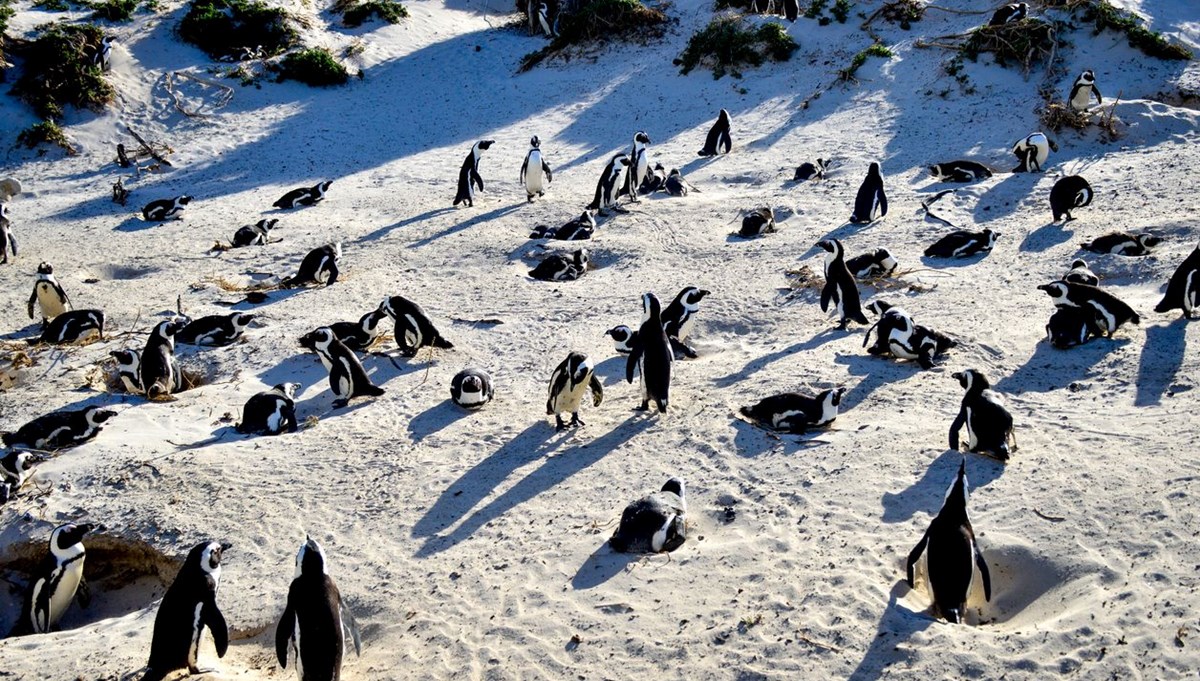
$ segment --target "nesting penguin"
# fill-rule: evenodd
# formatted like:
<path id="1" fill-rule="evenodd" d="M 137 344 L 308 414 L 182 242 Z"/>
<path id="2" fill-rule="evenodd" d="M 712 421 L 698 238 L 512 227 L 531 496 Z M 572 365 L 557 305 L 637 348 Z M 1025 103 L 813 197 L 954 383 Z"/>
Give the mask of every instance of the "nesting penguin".
<path id="1" fill-rule="evenodd" d="M 1082 243 L 1081 247 L 1086 250 L 1097 253 L 1136 257 L 1149 255 L 1158 246 L 1163 242 L 1161 238 L 1147 234 L 1141 234 L 1135 235 L 1123 232 L 1114 232 L 1096 238 L 1090 242 Z"/>
<path id="2" fill-rule="evenodd" d="M 1060 218 L 1065 218 L 1064 223 L 1076 219 L 1070 214 L 1073 209 L 1090 205 L 1093 197 L 1093 191 L 1086 179 L 1076 174 L 1058 179 L 1052 188 L 1049 199 L 1053 215 L 1053 221 L 1057 222 Z"/>
<path id="3" fill-rule="evenodd" d="M 593 406 L 598 407 L 603 403 L 603 385 L 594 373 L 594 368 L 589 358 L 581 352 L 571 352 L 553 371 L 549 383 L 546 413 L 556 418 L 556 431 L 562 431 L 569 426 L 574 427 L 585 425 L 579 417 L 580 405 L 589 389 L 593 399 Z M 572 418 L 569 424 L 564 422 L 561 413 L 572 413 Z"/>
<path id="4" fill-rule="evenodd" d="M 968 451 L 990 455 L 1002 461 L 1008 461 L 1011 452 L 1016 450 L 1015 437 L 1013 430 L 1013 418 L 1006 408 L 1003 398 L 991 388 L 990 382 L 982 372 L 973 368 L 951 374 L 965 390 L 959 413 L 951 425 L 949 435 L 949 445 L 952 450 L 959 450 L 959 432 L 965 426 L 968 437 Z"/>
<path id="5" fill-rule="evenodd" d="M 728 154 L 732 149 L 731 128 L 731 119 L 727 110 L 721 109 L 717 120 L 708 132 L 703 148 L 697 152 L 698 156 L 705 157 L 715 156 L 719 154 Z"/>
<path id="6" fill-rule="evenodd" d="M 38 450 L 55 451 L 77 446 L 93 439 L 99 434 L 106 422 L 118 413 L 114 411 L 94 405 L 80 409 L 56 411 L 36 418 L 26 423 L 14 432 L 7 432 L 0 434 L 0 438 L 7 447 L 19 447 Z"/>
<path id="7" fill-rule="evenodd" d="M 985 229 L 979 232 L 974 232 L 967 230 L 957 230 L 942 237 L 923 252 L 926 257 L 950 258 L 955 257 L 959 258 L 968 257 L 991 251 L 1001 233 L 989 229 Z"/>
<path id="8" fill-rule="evenodd" d="M 1000 26 L 1009 23 L 1014 23 L 1022 20 L 1026 18 L 1028 14 L 1028 5 L 1024 2 L 1004 5 L 995 11 L 989 21 L 988 26 Z"/>
<path id="9" fill-rule="evenodd" d="M 0 457 L 0 506 L 15 496 L 18 491 L 31 476 L 34 465 L 45 461 L 45 457 L 31 452 L 16 450 L 15 449 Z"/>
<path id="10" fill-rule="evenodd" d="M 269 233 L 278 224 L 278 219 L 265 219 L 265 218 L 252 225 L 241 226 L 235 233 L 231 242 L 233 247 L 243 247 L 255 245 L 264 245 L 270 241 Z"/>
<path id="11" fill-rule="evenodd" d="M 848 221 L 855 224 L 869 223 L 879 218 L 886 216 L 888 209 L 887 199 L 884 190 L 880 166 L 877 162 L 872 162 L 869 167 L 868 172 L 857 192 L 853 212 Z"/>
<path id="12" fill-rule="evenodd" d="M 1073 84 L 1067 99 L 1070 108 L 1077 112 L 1084 112 L 1090 108 L 1092 96 L 1095 96 L 1097 105 L 1101 105 L 1104 101 L 1096 84 L 1094 72 L 1090 69 L 1083 71 Z"/>
<path id="13" fill-rule="evenodd" d="M 624 184 L 624 178 L 629 168 L 631 161 L 626 154 L 621 153 L 613 156 L 603 170 L 597 184 L 596 191 L 593 201 L 587 206 L 588 210 L 604 211 L 616 205 L 620 192 Z"/>
<path id="14" fill-rule="evenodd" d="M 494 390 L 491 376 L 484 370 L 472 367 L 468 367 L 459 372 L 453 377 L 450 387 L 451 400 L 457 405 L 467 410 L 474 411 L 481 408 L 493 399 Z"/>
<path id="15" fill-rule="evenodd" d="M 828 168 L 828 162 L 822 158 L 818 158 L 816 162 L 803 162 L 796 168 L 793 179 L 794 182 L 798 182 L 812 180 L 820 180 L 825 178 L 825 174 Z"/>
<path id="16" fill-rule="evenodd" d="M 183 326 L 182 322 L 172 321 L 161 321 L 152 331 L 142 352 L 139 367 L 141 383 L 147 397 L 152 400 L 161 399 L 181 390 L 183 386 L 182 374 L 174 354 L 176 335 Z"/>
<path id="17" fill-rule="evenodd" d="M 931 176 L 937 180 L 945 182 L 966 183 L 992 177 L 992 170 L 980 163 L 967 160 L 957 160 L 948 162 L 931 165 L 929 169 Z"/>
<path id="18" fill-rule="evenodd" d="M 124 350 L 110 351 L 110 355 L 117 363 L 117 375 L 125 390 L 131 394 L 141 394 L 145 392 L 141 382 L 140 368 L 141 356 L 140 351 L 135 349 L 126 349 Z"/>
<path id="19" fill-rule="evenodd" d="M 1099 286 L 1100 278 L 1091 271 L 1087 262 L 1081 259 L 1074 259 L 1071 264 L 1070 269 L 1066 272 L 1062 278 L 1063 281 L 1094 286 Z"/>
<path id="20" fill-rule="evenodd" d="M 670 196 L 677 197 L 686 197 L 690 191 L 696 191 L 695 187 L 690 184 L 678 169 L 672 168 L 665 181 L 664 188 Z"/>
<path id="21" fill-rule="evenodd" d="M 642 402 L 636 410 L 648 412 L 650 400 L 654 400 L 658 413 L 664 413 L 669 405 L 669 391 L 671 379 L 671 365 L 674 359 L 674 352 L 665 328 L 659 300 L 650 292 L 643 295 L 643 321 L 631 346 L 631 350 L 626 362 L 626 381 L 632 384 L 635 371 L 640 373 Z M 677 298 L 683 297 L 689 289 L 685 289 Z M 675 330 L 682 330 L 682 325 Z"/>
<path id="22" fill-rule="evenodd" d="M 654 167 L 647 173 L 639 187 L 639 194 L 645 195 L 654 193 L 661 190 L 665 190 L 666 186 L 667 172 L 662 163 L 655 163 Z"/>
<path id="23" fill-rule="evenodd" d="M 465 203 L 467 207 L 473 207 L 473 201 L 475 189 L 483 192 L 484 184 L 479 172 L 479 163 L 482 153 L 487 150 L 494 144 L 494 140 L 482 140 L 475 143 L 464 160 L 459 173 L 457 194 L 452 205 L 456 207 L 461 203 Z"/>
<path id="24" fill-rule="evenodd" d="M 247 326 L 255 319 L 255 315 L 246 313 L 237 312 L 227 315 L 214 315 L 201 317 L 186 323 L 177 333 L 175 337 L 176 342 L 192 345 L 213 346 L 224 346 L 234 343 L 242 337 Z"/>
<path id="25" fill-rule="evenodd" d="M 289 382 L 276 385 L 270 390 L 255 394 L 244 404 L 241 422 L 237 424 L 236 429 L 239 433 L 262 435 L 278 435 L 284 432 L 298 432 L 298 423 L 295 410 L 295 396 L 300 387 L 299 383 Z"/>
<path id="26" fill-rule="evenodd" d="M 361 652 L 361 638 L 354 616 L 346 605 L 335 583 L 329 575 L 326 557 L 322 547 L 308 536 L 297 553 L 294 577 L 289 588 L 285 608 L 275 631 L 275 650 L 280 666 L 286 669 L 290 657 L 294 661 L 299 681 L 337 681 L 340 676 L 346 636 L 352 639 L 356 656 Z"/>
<path id="27" fill-rule="evenodd" d="M 1106 337 L 1110 337 L 1123 325 L 1127 323 L 1140 324 L 1140 317 L 1130 306 L 1111 294 L 1097 287 L 1061 281 L 1036 287 L 1051 297 L 1056 307 L 1071 307 L 1080 308 L 1094 315 L 1096 324 Z"/>
<path id="28" fill-rule="evenodd" d="M 386 308 L 395 321 L 394 336 L 402 356 L 413 358 L 421 347 L 451 349 L 455 346 L 443 337 L 423 309 L 416 303 L 401 296 L 394 296 L 387 299 Z"/>
<path id="29" fill-rule="evenodd" d="M 216 602 L 221 576 L 221 566 L 224 552 L 231 548 L 231 544 L 205 540 L 191 548 L 179 572 L 161 600 L 155 619 L 147 670 L 141 681 L 160 681 L 178 670 L 187 669 L 192 675 L 201 673 L 198 663 L 199 642 L 205 628 L 209 629 L 219 658 L 223 658 L 228 649 L 229 637 L 228 625 Z"/>
<path id="30" fill-rule="evenodd" d="M 95 530 L 103 530 L 103 526 L 90 523 L 67 523 L 57 527 L 51 532 L 48 544 L 49 551 L 31 580 L 20 618 L 13 630 L 13 635 L 45 633 L 56 630 L 59 621 L 76 596 L 85 608 L 90 602 L 90 593 L 83 579 L 83 570 L 86 553 L 82 540 L 85 535 Z"/>
<path id="31" fill-rule="evenodd" d="M 339 265 L 342 255 L 342 249 L 341 242 L 335 242 L 316 248 L 307 253 L 301 262 L 297 274 L 283 279 L 280 283 L 280 288 L 293 288 L 309 285 L 321 285 L 330 286 L 336 283 L 340 272 Z"/>
<path id="32" fill-rule="evenodd" d="M 392 318 L 384 300 L 375 310 L 365 314 L 356 322 L 337 322 L 329 325 L 335 336 L 351 350 L 362 352 L 367 350 L 383 333 L 382 321 Z"/>
<path id="33" fill-rule="evenodd" d="M 621 194 L 628 194 L 633 202 L 637 202 L 639 190 L 642 185 L 650 175 L 650 169 L 648 151 L 648 145 L 652 141 L 644 131 L 639 131 L 634 135 L 632 148 L 629 155 L 630 163 Z"/>
<path id="34" fill-rule="evenodd" d="M 765 427 L 775 430 L 796 434 L 803 433 L 810 429 L 822 427 L 830 424 L 837 418 L 839 405 L 845 392 L 843 387 L 823 391 L 815 396 L 799 393 L 781 393 L 767 397 L 752 405 L 740 408 L 740 413 L 747 418 Z"/>
<path id="35" fill-rule="evenodd" d="M 870 323 L 862 312 L 860 298 L 856 283 L 845 263 L 843 246 L 839 240 L 830 239 L 819 242 L 815 245 L 825 251 L 824 262 L 824 273 L 826 282 L 822 290 L 820 302 L 822 312 L 828 312 L 832 304 L 838 314 L 840 328 L 845 329 L 850 321 L 866 325 Z"/>
<path id="36" fill-rule="evenodd" d="M 687 286 L 679 292 L 666 309 L 661 311 L 661 317 L 663 329 L 673 346 L 688 358 L 695 358 L 699 355 L 686 343 L 695 324 L 700 302 L 711 292 L 694 286 Z"/>
<path id="37" fill-rule="evenodd" d="M 1099 326 L 1096 315 L 1090 311 L 1082 308 L 1072 307 L 1059 307 L 1050 317 L 1046 326 L 1047 338 L 1053 347 L 1060 349 L 1066 349 L 1084 344 L 1094 337 L 1100 337 L 1104 335 L 1103 329 Z"/>
<path id="38" fill-rule="evenodd" d="M 291 209 L 306 206 L 311 206 L 324 200 L 327 191 L 332 184 L 332 181 L 323 181 L 311 187 L 305 187 L 294 189 L 288 192 L 272 204 L 274 208 L 285 209 Z"/>
<path id="39" fill-rule="evenodd" d="M 1044 133 L 1035 132 L 1015 143 L 1011 152 L 1018 157 L 1018 165 L 1011 172 L 1042 172 L 1051 150 L 1058 152 L 1058 145 L 1048 138 Z"/>
<path id="40" fill-rule="evenodd" d="M 540 149 L 540 139 L 535 134 L 530 141 L 531 147 L 522 164 L 520 172 L 520 181 L 526 188 L 528 202 L 532 202 L 535 196 L 540 197 L 544 195 L 547 185 L 552 182 L 552 170 L 544 158 Z M 543 184 L 543 174 L 545 178 L 545 184 Z M 544 2 L 541 7 L 545 7 Z"/>
<path id="41" fill-rule="evenodd" d="M 663 486 L 660 491 L 632 502 L 623 510 L 618 528 L 609 540 L 609 545 L 614 551 L 622 553 L 655 553 L 675 551 L 686 541 L 686 516 L 685 487 L 682 480 L 672 477 Z"/>
<path id="42" fill-rule="evenodd" d="M 11 229 L 11 223 L 8 217 L 6 202 L 0 200 L 0 264 L 7 264 L 9 261 L 9 252 L 15 258 L 18 254 L 18 243 Z"/>
<path id="43" fill-rule="evenodd" d="M 898 260 L 885 248 L 879 248 L 870 252 L 845 260 L 847 268 L 855 279 L 875 279 L 889 276 L 894 273 L 898 266 Z"/>
<path id="44" fill-rule="evenodd" d="M 596 220 L 590 211 L 585 210 L 580 216 L 564 224 L 555 230 L 549 237 L 558 240 L 574 241 L 591 239 L 597 226 Z"/>
<path id="45" fill-rule="evenodd" d="M 578 249 L 569 255 L 559 254 L 553 254 L 546 257 L 533 269 L 529 271 L 529 276 L 535 280 L 558 282 L 573 281 L 586 274 L 589 264 L 590 257 L 587 249 Z"/>
<path id="46" fill-rule="evenodd" d="M 52 344 L 69 344 L 80 343 L 89 339 L 95 333 L 102 341 L 106 317 L 103 311 L 92 309 L 66 311 L 57 315 L 46 325 L 38 338 L 29 340 L 31 344 L 43 343 Z"/>
<path id="47" fill-rule="evenodd" d="M 773 210 L 769 207 L 755 209 L 744 216 L 738 235 L 744 238 L 749 238 L 777 232 Z"/>
<path id="48" fill-rule="evenodd" d="M 635 341 L 637 332 L 626 325 L 619 325 L 606 331 L 604 334 L 609 336 L 613 339 L 615 350 L 622 355 L 628 355 L 632 350 L 632 346 Z"/>
<path id="49" fill-rule="evenodd" d="M 339 341 L 329 327 L 321 327 L 299 338 L 300 344 L 316 354 L 329 373 L 329 381 L 331 390 L 335 396 L 333 407 L 337 409 L 347 406 L 350 400 L 359 397 L 376 397 L 384 394 L 386 390 L 373 384 L 358 358 L 352 351 Z"/>
<path id="50" fill-rule="evenodd" d="M 176 198 L 155 200 L 145 205 L 142 210 L 142 216 L 147 221 L 161 222 L 171 219 L 182 219 L 183 213 L 188 204 L 192 201 L 192 197 L 184 195 Z"/>
<path id="51" fill-rule="evenodd" d="M 37 274 L 31 294 L 28 301 L 27 310 L 30 319 L 35 319 L 34 310 L 36 305 L 40 312 L 43 326 L 59 315 L 72 309 L 71 302 L 65 291 L 54 276 L 52 264 L 43 262 L 38 265 Z"/>
<path id="52" fill-rule="evenodd" d="M 1190 319 L 1196 318 L 1192 315 L 1200 308 L 1200 246 L 1196 247 L 1184 260 L 1178 267 L 1169 279 L 1163 299 L 1155 306 L 1155 311 L 1159 313 L 1165 313 L 1175 309 L 1181 310 L 1185 318 Z"/>

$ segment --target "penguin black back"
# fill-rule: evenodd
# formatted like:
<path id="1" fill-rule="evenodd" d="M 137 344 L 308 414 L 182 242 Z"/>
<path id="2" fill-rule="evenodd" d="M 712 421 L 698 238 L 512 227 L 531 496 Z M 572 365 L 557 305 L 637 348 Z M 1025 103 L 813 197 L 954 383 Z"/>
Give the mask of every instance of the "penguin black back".
<path id="1" fill-rule="evenodd" d="M 732 147 L 731 132 L 731 119 L 727 110 L 721 109 L 717 120 L 708 132 L 704 146 L 697 154 L 702 157 L 707 157 L 730 153 Z"/>
<path id="2" fill-rule="evenodd" d="M 1191 319 L 1195 311 L 1200 310 L 1200 246 L 1196 247 L 1178 267 L 1168 281 L 1167 288 L 1163 298 L 1155 308 L 1156 312 L 1163 313 L 1176 309 L 1181 310 L 1186 318 Z"/>
<path id="3" fill-rule="evenodd" d="M 645 293 L 643 297 L 644 320 L 631 344 L 631 350 L 626 363 L 626 381 L 632 384 L 635 371 L 640 369 L 642 391 L 642 401 L 638 411 L 648 411 L 650 399 L 655 401 L 658 412 L 666 412 L 669 402 L 669 389 L 671 378 L 671 364 L 674 358 L 672 347 L 662 323 L 661 308 L 658 299 L 651 293 Z"/>
<path id="4" fill-rule="evenodd" d="M 1064 222 L 1069 222 L 1075 219 L 1070 213 L 1073 209 L 1090 205 L 1093 197 L 1093 191 L 1086 179 L 1076 174 L 1058 179 L 1052 188 L 1049 199 L 1053 215 L 1053 221 L 1057 222 L 1061 218 L 1065 218 Z"/>
<path id="5" fill-rule="evenodd" d="M 227 624 L 215 601 L 219 586 L 223 553 L 231 545 L 208 541 L 195 545 L 190 551 L 180 571 L 162 599 L 156 615 L 147 672 L 141 681 L 159 681 L 175 671 L 186 668 L 193 674 L 198 673 L 197 658 L 200 637 L 204 628 L 209 628 L 219 657 L 224 657 L 228 647 L 229 633 Z"/>
<path id="6" fill-rule="evenodd" d="M 851 320 L 866 325 L 871 324 L 862 312 L 860 299 L 856 283 L 845 263 L 843 245 L 836 238 L 818 242 L 816 246 L 826 251 L 825 260 L 825 274 L 826 282 L 822 290 L 820 305 L 823 312 L 828 312 L 831 302 L 839 314 L 840 326 L 844 329 Z"/>
<path id="7" fill-rule="evenodd" d="M 887 215 L 888 205 L 879 164 L 873 161 L 869 166 L 868 172 L 857 192 L 853 211 L 850 219 L 850 223 L 867 223 Z"/>
<path id="8" fill-rule="evenodd" d="M 275 637 L 276 655 L 281 667 L 287 668 L 290 653 L 301 681 L 337 681 L 340 677 L 346 632 L 352 637 L 356 654 L 360 652 L 361 642 L 357 626 L 335 583 L 328 575 L 324 551 L 314 539 L 306 538 L 297 555 L 295 576 L 289 588 L 285 609 L 277 626 Z"/>

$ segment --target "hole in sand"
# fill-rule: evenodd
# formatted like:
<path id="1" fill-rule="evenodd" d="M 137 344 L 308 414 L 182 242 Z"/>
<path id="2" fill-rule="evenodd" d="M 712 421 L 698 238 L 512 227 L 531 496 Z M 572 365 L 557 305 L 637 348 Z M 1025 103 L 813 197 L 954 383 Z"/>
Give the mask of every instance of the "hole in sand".
<path id="1" fill-rule="evenodd" d="M 159 271 L 160 268 L 153 266 L 123 266 L 108 264 L 97 264 L 89 267 L 89 271 L 97 277 L 104 279 L 119 280 L 127 280 L 141 278 Z"/>

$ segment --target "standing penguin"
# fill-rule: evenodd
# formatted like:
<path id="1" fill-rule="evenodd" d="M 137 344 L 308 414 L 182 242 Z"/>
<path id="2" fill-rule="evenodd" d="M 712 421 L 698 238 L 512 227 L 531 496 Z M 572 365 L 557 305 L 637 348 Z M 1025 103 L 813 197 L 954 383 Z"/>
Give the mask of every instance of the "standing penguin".
<path id="1" fill-rule="evenodd" d="M 333 405 L 335 409 L 347 406 L 350 400 L 359 397 L 376 397 L 384 394 L 386 390 L 373 384 L 356 355 L 337 339 L 330 327 L 321 327 L 300 338 L 300 344 L 316 354 L 329 372 L 330 387 L 335 396 Z"/>
<path id="2" fill-rule="evenodd" d="M 295 409 L 295 396 L 301 386 L 297 383 L 281 383 L 270 390 L 255 394 L 245 403 L 242 420 L 236 427 L 237 431 L 244 434 L 277 435 L 285 431 L 294 433 L 299 429 Z"/>
<path id="3" fill-rule="evenodd" d="M 624 183 L 624 177 L 628 170 L 631 161 L 626 154 L 622 153 L 613 156 L 606 165 L 598 181 L 594 200 L 587 206 L 587 210 L 596 210 L 603 211 L 615 205 Z"/>
<path id="4" fill-rule="evenodd" d="M 291 209 L 303 206 L 311 206 L 324 200 L 326 193 L 333 181 L 323 181 L 314 186 L 294 189 L 288 192 L 275 202 L 273 206 L 280 209 Z"/>
<path id="5" fill-rule="evenodd" d="M 661 314 L 663 328 L 668 338 L 689 358 L 695 358 L 699 355 L 686 343 L 694 326 L 700 303 L 711 292 L 694 286 L 688 286 L 681 290 L 673 300 Z"/>
<path id="6" fill-rule="evenodd" d="M 296 275 L 284 278 L 280 283 L 280 288 L 294 288 L 311 284 L 331 286 L 337 281 L 340 272 L 339 263 L 342 256 L 341 242 L 334 242 L 314 249 L 307 253 L 303 259 Z"/>
<path id="7" fill-rule="evenodd" d="M 1095 286 L 1059 281 L 1037 287 L 1051 297 L 1056 307 L 1073 307 L 1080 308 L 1093 314 L 1100 329 L 1107 337 L 1111 337 L 1121 326 L 1128 322 L 1140 325 L 1140 317 L 1130 306 L 1111 294 Z"/>
<path id="8" fill-rule="evenodd" d="M 817 246 L 826 251 L 824 258 L 825 284 L 822 290 L 820 304 L 823 312 L 828 312 L 831 302 L 837 311 L 840 319 L 840 328 L 845 329 L 850 321 L 866 325 L 871 324 L 862 312 L 860 298 L 856 283 L 845 263 L 843 246 L 839 240 L 831 239 L 818 242 Z"/>
<path id="9" fill-rule="evenodd" d="M 949 435 L 949 448 L 957 451 L 959 447 L 959 431 L 965 426 L 967 430 L 969 451 L 989 455 L 1005 462 L 1016 448 L 1012 417 L 1005 406 L 1003 398 L 990 387 L 990 383 L 983 373 L 973 368 L 951 374 L 965 390 L 959 413 L 951 425 Z"/>
<path id="10" fill-rule="evenodd" d="M 474 192 L 476 187 L 483 192 L 484 184 L 479 173 L 479 163 L 482 153 L 495 143 L 491 140 L 483 140 L 475 143 L 466 157 L 460 170 L 457 193 L 453 205 L 457 207 L 461 203 L 465 203 L 469 207 L 473 207 Z"/>
<path id="11" fill-rule="evenodd" d="M 535 196 L 539 197 L 543 196 L 547 185 L 552 182 L 552 170 L 545 160 L 540 149 L 540 139 L 535 134 L 530 141 L 531 147 L 522 165 L 520 173 L 520 182 L 525 185 L 527 193 L 527 201 L 532 202 Z M 546 186 L 541 182 L 545 174 Z"/>
<path id="12" fill-rule="evenodd" d="M 228 649 L 229 633 L 227 623 L 216 602 L 220 582 L 223 553 L 232 545 L 210 541 L 197 544 L 190 551 L 182 567 L 160 602 L 155 619 L 151 648 L 146 672 L 140 681 L 160 681 L 177 670 L 186 668 L 192 674 L 202 673 L 197 663 L 199 643 L 205 627 L 210 631 L 219 658 L 223 658 Z"/>
<path id="13" fill-rule="evenodd" d="M 1077 112 L 1085 112 L 1090 106 L 1093 93 L 1099 106 L 1103 103 L 1103 98 L 1096 84 L 1094 73 L 1091 69 L 1086 69 L 1075 81 L 1068 96 L 1068 102 L 1071 109 Z"/>
<path id="14" fill-rule="evenodd" d="M 708 132 L 704 146 L 697 154 L 702 157 L 709 157 L 721 154 L 728 154 L 731 150 L 732 145 L 731 134 L 731 119 L 727 110 L 721 109 L 717 120 Z"/>
<path id="15" fill-rule="evenodd" d="M 546 37 L 553 38 L 558 36 L 556 29 L 557 23 L 557 19 L 552 23 L 549 18 L 549 11 L 547 3 L 543 2 L 538 4 L 538 22 L 543 33 Z"/>
<path id="16" fill-rule="evenodd" d="M 603 387 L 599 379 L 594 373 L 592 363 L 586 355 L 578 352 L 571 352 L 553 371 L 549 384 L 546 414 L 555 416 L 557 432 L 567 428 L 560 414 L 569 412 L 573 415 L 569 425 L 573 427 L 585 425 L 578 416 L 579 408 L 587 391 L 591 391 L 594 406 L 599 407 L 603 400 Z"/>
<path id="17" fill-rule="evenodd" d="M 93 63 L 102 71 L 108 72 L 111 68 L 111 56 L 114 39 L 110 36 L 104 36 L 93 58 Z"/>
<path id="18" fill-rule="evenodd" d="M 871 222 L 877 218 L 886 216 L 888 208 L 887 199 L 884 191 L 883 180 L 878 162 L 872 162 L 869 167 L 868 172 L 857 192 L 853 212 L 848 221 L 857 224 Z"/>
<path id="19" fill-rule="evenodd" d="M 161 321 L 153 330 L 141 354 L 140 371 L 141 383 L 149 399 L 160 399 L 179 391 L 183 385 L 181 373 L 174 352 L 176 335 L 183 326 L 182 322 L 172 321 Z"/>
<path id="20" fill-rule="evenodd" d="M 645 132 L 640 131 L 635 134 L 631 151 L 629 155 L 630 161 L 629 169 L 620 194 L 628 194 L 633 202 L 637 202 L 639 189 L 650 175 L 650 169 L 647 145 L 652 141 Z"/>
<path id="21" fill-rule="evenodd" d="M 790 23 L 794 23 L 799 18 L 799 4 L 798 0 L 784 0 L 783 4 L 785 17 Z"/>
<path id="22" fill-rule="evenodd" d="M 1064 224 L 1075 219 L 1071 214 L 1072 209 L 1090 205 L 1093 197 L 1093 191 L 1086 179 L 1077 175 L 1070 175 L 1057 180 L 1051 191 L 1049 199 L 1053 215 L 1053 221 L 1056 222 L 1061 218 L 1065 217 Z"/>
<path id="23" fill-rule="evenodd" d="M 392 296 L 385 301 L 386 308 L 395 321 L 394 337 L 399 347 L 401 355 L 407 357 L 414 357 L 421 347 L 431 347 L 445 349 L 451 349 L 455 346 L 442 336 L 419 304 L 401 296 Z"/>
<path id="24" fill-rule="evenodd" d="M 1048 138 L 1044 133 L 1036 132 L 1020 140 L 1013 145 L 1012 152 L 1018 157 L 1018 166 L 1011 172 L 1039 172 L 1043 170 L 1051 150 L 1058 152 L 1057 144 Z"/>
<path id="25" fill-rule="evenodd" d="M 984 589 L 985 599 L 990 602 L 991 590 L 990 575 L 987 564 L 975 540 L 974 531 L 967 513 L 968 491 L 964 457 L 955 481 L 948 490 L 942 507 L 908 557 L 906 564 L 906 580 L 910 589 L 915 587 L 915 567 L 922 554 L 926 556 L 927 574 L 935 610 L 949 622 L 958 624 L 963 622 L 968 594 L 974 578 L 974 569 L 978 568 Z"/>
<path id="26" fill-rule="evenodd" d="M 147 221 L 155 221 L 159 222 L 174 218 L 180 220 L 188 204 L 192 201 L 192 197 L 184 195 L 173 199 L 163 199 L 152 201 L 142 208 L 142 216 Z"/>
<path id="27" fill-rule="evenodd" d="M 478 410 L 492 400 L 494 395 L 494 390 L 491 376 L 485 370 L 469 367 L 457 373 L 452 379 L 450 388 L 451 398 L 456 405 L 471 411 Z"/>
<path id="28" fill-rule="evenodd" d="M 66 293 L 54 276 L 52 266 L 46 262 L 41 262 L 37 269 L 37 276 L 28 303 L 27 310 L 30 319 L 34 319 L 34 309 L 35 303 L 40 310 L 43 326 L 59 315 L 72 309 L 70 300 Z"/>
<path id="29" fill-rule="evenodd" d="M 16 239 L 11 230 L 11 224 L 8 217 L 7 206 L 7 202 L 0 201 L 0 264 L 7 264 L 9 261 L 9 256 L 10 250 L 13 257 L 18 256 L 18 244 Z"/>
<path id="30" fill-rule="evenodd" d="M 1193 319 L 1193 313 L 1200 309 L 1200 246 L 1197 246 L 1177 268 L 1168 282 L 1166 291 L 1163 298 L 1155 308 L 1155 312 L 1164 313 L 1174 309 L 1180 309 L 1186 318 Z"/>
<path id="31" fill-rule="evenodd" d="M 684 496 L 684 482 L 672 476 L 659 491 L 632 502 L 623 511 L 618 528 L 609 540 L 610 548 L 621 553 L 656 553 L 674 551 L 686 541 L 686 504 Z"/>
<path id="32" fill-rule="evenodd" d="M 654 399 L 658 413 L 665 413 L 669 404 L 669 392 L 671 377 L 671 365 L 674 359 L 674 353 L 663 324 L 660 303 L 654 294 L 648 292 L 642 296 L 644 313 L 643 321 L 631 346 L 631 350 L 626 363 L 626 381 L 632 384 L 635 370 L 640 372 L 642 402 L 636 410 L 649 411 L 649 401 Z"/>
<path id="33" fill-rule="evenodd" d="M 57 629 L 57 624 L 78 593 L 80 604 L 86 607 L 90 601 L 90 593 L 82 578 L 86 551 L 81 539 L 92 530 L 103 530 L 104 526 L 87 523 L 68 523 L 57 527 L 51 532 L 49 540 L 49 553 L 42 562 L 30 584 L 20 619 L 13 630 L 13 635 L 46 633 Z"/>
<path id="34" fill-rule="evenodd" d="M 277 658 L 281 667 L 286 669 L 290 652 L 300 681 L 339 681 L 345 638 L 348 634 L 353 642 L 356 655 L 361 652 L 361 640 L 357 624 L 334 582 L 327 573 L 327 561 L 322 547 L 309 536 L 297 553 L 295 575 L 288 592 L 286 605 L 276 630 L 275 643 Z"/>

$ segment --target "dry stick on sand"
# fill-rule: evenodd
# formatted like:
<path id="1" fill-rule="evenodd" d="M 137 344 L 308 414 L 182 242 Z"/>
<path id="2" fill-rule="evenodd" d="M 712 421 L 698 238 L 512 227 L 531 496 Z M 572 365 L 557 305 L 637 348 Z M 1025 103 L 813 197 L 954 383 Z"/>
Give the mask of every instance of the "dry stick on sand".
<path id="1" fill-rule="evenodd" d="M 203 102 L 194 111 L 189 111 L 185 108 L 181 99 L 176 90 L 174 79 L 176 76 L 216 88 L 221 92 L 212 108 L 216 109 L 224 107 L 233 98 L 234 92 L 232 88 L 226 85 L 179 71 L 174 71 L 167 74 L 164 79 L 164 87 L 170 95 L 177 110 L 184 115 L 191 118 L 199 118 L 209 115 L 200 112 L 204 106 Z"/>
<path id="2" fill-rule="evenodd" d="M 938 193 L 931 198 L 920 202 L 927 216 L 939 221 L 948 226 L 957 228 L 958 227 L 949 221 L 934 214 L 930 208 L 931 205 L 947 194 L 954 193 L 956 189 L 947 189 Z"/>
<path id="3" fill-rule="evenodd" d="M 163 165 L 170 167 L 172 164 L 163 156 L 154 149 L 152 145 L 143 138 L 126 123 L 125 127 L 129 134 L 135 138 L 142 146 L 141 151 L 147 154 Z M 172 153 L 173 151 L 170 147 L 163 145 L 165 149 L 165 153 Z"/>

